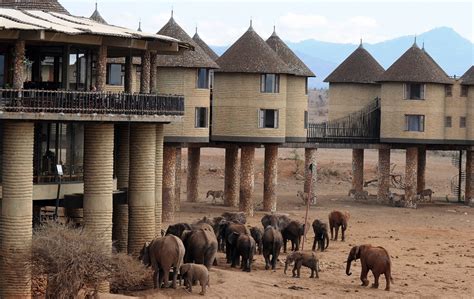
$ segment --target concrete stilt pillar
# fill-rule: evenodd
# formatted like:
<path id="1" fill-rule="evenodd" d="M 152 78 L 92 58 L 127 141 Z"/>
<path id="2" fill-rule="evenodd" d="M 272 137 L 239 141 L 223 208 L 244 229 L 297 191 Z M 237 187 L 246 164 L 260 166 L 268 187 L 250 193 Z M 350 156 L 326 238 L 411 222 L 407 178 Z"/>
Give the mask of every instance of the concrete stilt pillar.
<path id="1" fill-rule="evenodd" d="M 164 129 L 164 124 L 156 124 L 156 143 L 155 162 L 156 160 L 155 169 L 155 227 L 156 235 L 160 234 L 162 227 L 162 197 L 163 165 L 163 159 Z"/>
<path id="2" fill-rule="evenodd" d="M 189 147 L 188 149 L 187 184 L 187 202 L 197 202 L 199 198 L 199 179 L 200 157 L 200 147 Z"/>
<path id="3" fill-rule="evenodd" d="M 156 148 L 156 124 L 132 124 L 130 138 L 130 150 L 133 154 L 130 157 L 129 196 L 129 226 L 128 249 L 129 254 L 138 255 L 144 243 L 152 240 L 155 236 L 155 170 Z"/>
<path id="4" fill-rule="evenodd" d="M 106 85 L 107 63 L 107 46 L 103 45 L 102 44 L 99 48 L 97 57 L 96 70 L 96 87 L 97 91 L 105 91 Z"/>
<path id="5" fill-rule="evenodd" d="M 277 205 L 277 184 L 278 162 L 278 145 L 265 145 L 265 153 L 264 176 L 264 190 L 263 211 L 276 211 Z"/>
<path id="6" fill-rule="evenodd" d="M 254 177 L 255 151 L 255 147 L 249 146 L 243 146 L 241 152 L 241 162 L 240 185 L 240 192 L 239 207 L 240 211 L 245 212 L 245 214 L 249 216 L 253 216 L 254 212 L 254 200 L 253 196 L 254 190 Z"/>
<path id="7" fill-rule="evenodd" d="M 119 124 L 116 131 L 118 139 L 116 154 L 116 159 L 115 172 L 117 180 L 117 189 L 128 190 L 129 178 L 129 124 Z M 128 203 L 118 203 L 114 202 L 113 207 L 113 216 L 112 239 L 118 252 L 128 252 L 127 246 L 128 244 L 128 225 L 129 221 L 128 217 Z"/>
<path id="8" fill-rule="evenodd" d="M 182 170 L 182 150 L 179 146 L 176 149 L 176 160 L 175 181 L 175 211 L 178 212 L 181 210 L 181 190 Z"/>
<path id="9" fill-rule="evenodd" d="M 225 153 L 225 175 L 224 198 L 224 205 L 230 207 L 238 207 L 238 199 L 239 177 L 239 159 L 238 155 L 239 151 L 239 148 L 235 146 L 231 146 L 226 148 Z"/>
<path id="10" fill-rule="evenodd" d="M 390 186 L 390 153 L 391 155 L 390 149 L 387 149 L 379 149 L 378 158 L 378 187 L 377 200 L 383 202 L 388 202 L 389 198 Z"/>
<path id="11" fill-rule="evenodd" d="M 15 42 L 14 51 L 13 72 L 13 80 L 12 84 L 14 89 L 22 89 L 25 78 L 24 77 L 24 69 L 25 47 L 25 41 L 23 40 L 18 40 Z"/>
<path id="12" fill-rule="evenodd" d="M 358 192 L 362 192 L 363 190 L 364 178 L 364 149 L 353 149 L 352 156 L 352 176 L 353 174 L 352 181 L 352 189 L 354 189 Z"/>
<path id="13" fill-rule="evenodd" d="M 157 81 L 157 54 L 156 52 L 152 52 L 151 54 L 150 61 L 150 93 L 156 93 L 157 91 L 157 84 L 156 79 Z"/>
<path id="14" fill-rule="evenodd" d="M 162 218 L 163 222 L 173 222 L 175 213 L 175 183 L 176 177 L 175 173 L 176 169 L 176 147 L 172 146 L 165 145 L 163 155 L 163 186 L 162 199 L 163 203 L 162 214 Z"/>
<path id="15" fill-rule="evenodd" d="M 142 55 L 141 66 L 140 90 L 140 93 L 145 94 L 151 93 L 150 92 L 150 82 L 151 58 L 151 53 L 149 50 L 145 50 Z"/>
<path id="16" fill-rule="evenodd" d="M 405 201 L 406 199 L 405 207 L 416 207 L 415 199 L 417 187 L 417 175 L 418 149 L 415 147 L 411 147 L 406 149 L 406 167 L 405 172 L 406 170 L 405 179 Z"/>
<path id="17" fill-rule="evenodd" d="M 113 220 L 112 234 L 112 238 L 114 241 L 115 247 L 118 252 L 122 252 L 127 253 L 128 251 L 128 229 L 129 219 L 128 204 L 113 204 L 113 215 L 112 222 Z"/>
<path id="18" fill-rule="evenodd" d="M 314 203 L 316 202 L 317 184 L 317 148 L 305 148 L 305 173 L 304 192 L 308 194 L 311 190 L 309 197 Z M 312 173 L 309 168 L 312 163 L 314 166 Z"/>
<path id="19" fill-rule="evenodd" d="M 33 181 L 33 154 L 34 124 L 29 122 L 5 122 L 3 134 L 3 159 L 2 168 L 3 172 L 2 191 L 2 202 L 0 220 L 0 298 L 31 298 L 31 270 L 26 266 L 27 261 L 17 259 L 23 255 L 28 255 L 31 249 L 33 209 L 32 205 Z"/>
<path id="20" fill-rule="evenodd" d="M 125 65 L 124 84 L 124 92 L 127 93 L 133 93 L 133 78 L 134 74 L 133 69 L 133 58 L 131 55 L 127 55 L 125 59 Z"/>
<path id="21" fill-rule="evenodd" d="M 472 201 L 474 186 L 474 164 L 473 153 L 470 149 L 466 150 L 466 165 L 465 172 L 466 170 L 465 183 L 465 203 L 468 205 L 472 205 L 473 201 Z"/>
<path id="22" fill-rule="evenodd" d="M 417 173 L 417 194 L 422 192 L 425 188 L 425 179 L 426 159 L 426 148 L 422 147 L 421 146 L 418 150 L 418 154 Z"/>

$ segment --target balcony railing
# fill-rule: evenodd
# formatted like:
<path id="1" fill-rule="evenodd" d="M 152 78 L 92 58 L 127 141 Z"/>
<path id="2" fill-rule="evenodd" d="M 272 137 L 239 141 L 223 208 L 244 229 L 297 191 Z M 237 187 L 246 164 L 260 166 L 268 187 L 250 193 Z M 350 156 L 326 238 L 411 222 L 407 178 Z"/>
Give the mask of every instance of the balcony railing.
<path id="1" fill-rule="evenodd" d="M 184 115 L 184 96 L 176 95 L 142 94 L 136 94 L 101 92 L 65 91 L 29 90 L 0 89 L 0 111 L 9 112 L 41 113 L 88 114 L 100 114 L 104 115 L 109 114 L 125 115 L 152 116 L 156 115 L 167 116 L 180 116 Z"/>

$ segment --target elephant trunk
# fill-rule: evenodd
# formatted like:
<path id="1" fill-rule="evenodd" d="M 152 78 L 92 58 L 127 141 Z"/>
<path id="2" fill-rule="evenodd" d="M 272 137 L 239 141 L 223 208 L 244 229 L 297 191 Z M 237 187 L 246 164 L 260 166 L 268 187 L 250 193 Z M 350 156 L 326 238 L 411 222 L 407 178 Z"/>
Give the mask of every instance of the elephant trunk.
<path id="1" fill-rule="evenodd" d="M 325 249 L 327 249 L 329 245 L 329 236 L 327 232 L 325 232 L 326 244 Z M 323 245 L 324 247 L 324 244 Z"/>
<path id="2" fill-rule="evenodd" d="M 350 259 L 347 260 L 346 271 L 346 275 L 350 276 L 351 274 L 352 276 L 352 272 L 350 272 L 350 269 L 352 260 Z"/>

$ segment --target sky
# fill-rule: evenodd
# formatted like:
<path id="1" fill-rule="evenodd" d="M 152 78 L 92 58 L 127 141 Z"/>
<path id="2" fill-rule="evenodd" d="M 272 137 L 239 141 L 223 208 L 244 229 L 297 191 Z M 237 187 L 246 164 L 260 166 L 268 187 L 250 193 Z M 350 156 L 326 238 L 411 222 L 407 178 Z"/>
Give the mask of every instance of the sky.
<path id="1" fill-rule="evenodd" d="M 375 43 L 401 36 L 421 34 L 434 28 L 445 26 L 452 28 L 468 40 L 474 42 L 474 1 L 428 1 L 424 0 L 406 1 L 392 1 L 377 0 L 353 1 L 267 0 L 176 0 L 172 1 L 162 0 L 98 0 L 99 11 L 107 23 L 136 29 L 141 19 L 143 31 L 155 33 L 168 21 L 173 8 L 175 20 L 192 36 L 197 26 L 199 34 L 209 45 L 226 46 L 231 44 L 247 30 L 251 19 L 255 30 L 265 39 L 270 36 L 274 25 L 280 37 L 286 41 L 297 42 L 309 39 L 339 43 L 358 43 L 361 38 L 368 43 Z M 60 0 L 67 10 L 74 15 L 90 16 L 94 10 L 95 0 Z"/>

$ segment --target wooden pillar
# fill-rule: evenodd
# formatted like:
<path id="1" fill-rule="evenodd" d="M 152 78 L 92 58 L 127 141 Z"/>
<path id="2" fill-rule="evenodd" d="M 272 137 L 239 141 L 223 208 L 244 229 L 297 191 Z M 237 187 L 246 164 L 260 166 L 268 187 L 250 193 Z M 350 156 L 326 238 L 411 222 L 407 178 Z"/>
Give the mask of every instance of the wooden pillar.
<path id="1" fill-rule="evenodd" d="M 383 202 L 388 202 L 389 198 L 390 188 L 390 159 L 391 149 L 378 149 L 378 187 L 377 200 Z"/>
<path id="2" fill-rule="evenodd" d="M 162 218 L 163 222 L 173 222 L 175 213 L 175 183 L 176 177 L 175 173 L 176 169 L 176 147 L 167 145 L 165 145 L 163 155 L 163 186 L 162 199 L 163 203 L 162 214 Z"/>
<path id="3" fill-rule="evenodd" d="M 304 192 L 308 194 L 311 201 L 316 203 L 317 183 L 317 148 L 305 148 L 305 173 Z M 309 168 L 312 163 L 314 166 L 312 173 Z M 308 193 L 311 191 L 311 194 Z"/>
<path id="4" fill-rule="evenodd" d="M 124 84 L 124 92 L 127 93 L 133 93 L 133 80 L 134 76 L 133 71 L 133 58 L 130 54 L 125 57 L 125 65 Z"/>
<path id="5" fill-rule="evenodd" d="M 145 50 L 142 55 L 142 61 L 141 59 L 142 66 L 140 82 L 140 93 L 146 94 L 150 93 L 150 73 L 151 67 L 150 63 L 151 57 L 151 53 L 149 50 Z"/>
<path id="6" fill-rule="evenodd" d="M 156 79 L 157 81 L 157 66 L 158 68 L 157 61 L 157 54 L 156 52 L 152 52 L 151 54 L 150 63 L 150 93 L 157 93 L 157 84 Z"/>
<path id="7" fill-rule="evenodd" d="M 474 161 L 473 156 L 473 152 L 469 149 L 467 150 L 466 151 L 466 165 L 465 169 L 466 173 L 465 178 L 465 202 L 468 206 L 473 204 L 472 196 L 473 198 L 474 180 L 474 167 L 473 163 Z"/>
<path id="8" fill-rule="evenodd" d="M 352 181 L 352 189 L 354 189 L 358 192 L 362 192 L 363 190 L 364 178 L 364 149 L 353 149 L 352 156 L 352 176 L 353 174 Z"/>
<path id="9" fill-rule="evenodd" d="M 180 147 L 176 147 L 176 160 L 175 181 L 175 211 L 178 212 L 181 210 L 181 190 L 182 170 L 182 148 Z"/>
<path id="10" fill-rule="evenodd" d="M 102 44 L 99 48 L 97 57 L 96 72 L 96 87 L 97 91 L 105 91 L 106 86 L 107 62 L 107 46 L 103 45 Z"/>
<path id="11" fill-rule="evenodd" d="M 134 256 L 138 255 L 145 242 L 150 242 L 155 236 L 155 171 L 156 149 L 156 124 L 140 124 L 131 124 L 130 145 L 130 164 L 129 187 L 129 225 L 128 252 Z"/>
<path id="12" fill-rule="evenodd" d="M 414 147 L 406 148 L 406 169 L 405 180 L 405 199 L 406 201 L 405 206 L 411 208 L 416 208 L 416 203 L 415 199 L 417 187 L 417 176 L 418 148 Z"/>
<path id="13" fill-rule="evenodd" d="M 34 122 L 15 122 L 5 121 L 3 135 L 3 157 L 2 168 L 3 172 L 2 191 L 2 201 L 0 219 L 0 298 L 31 298 L 31 270 L 27 265 L 28 261 L 24 260 L 24 256 L 28 256 L 31 251 L 33 206 L 33 156 Z"/>
<path id="14" fill-rule="evenodd" d="M 264 191 L 263 210 L 265 211 L 272 212 L 276 211 L 277 205 L 277 184 L 278 162 L 278 145 L 272 145 L 265 145 L 265 153 L 264 176 Z"/>
<path id="15" fill-rule="evenodd" d="M 156 124 L 156 141 L 155 162 L 156 160 L 155 169 L 155 227 L 156 235 L 160 234 L 162 227 L 162 214 L 163 200 L 162 202 L 163 190 L 162 186 L 163 180 L 163 157 L 164 135 L 164 124 Z"/>
<path id="16" fill-rule="evenodd" d="M 22 89 L 25 78 L 24 75 L 24 70 L 25 48 L 25 41 L 23 40 L 17 40 L 15 43 L 14 49 L 13 72 L 13 83 L 12 85 L 14 89 Z"/>
<path id="17" fill-rule="evenodd" d="M 187 180 L 187 202 L 197 202 L 199 198 L 199 179 L 200 157 L 200 147 L 188 147 Z"/>
<path id="18" fill-rule="evenodd" d="M 426 148 L 422 147 L 421 146 L 418 150 L 418 154 L 417 173 L 417 194 L 421 193 L 425 188 L 425 179 L 426 159 Z"/>
<path id="19" fill-rule="evenodd" d="M 243 146 L 241 152 L 241 162 L 240 185 L 240 192 L 239 207 L 240 211 L 245 212 L 245 214 L 249 216 L 253 216 L 254 212 L 254 200 L 253 196 L 254 190 L 254 175 L 255 153 L 255 147 L 251 146 Z"/>
<path id="20" fill-rule="evenodd" d="M 239 177 L 239 156 L 238 158 L 239 148 L 236 146 L 228 146 L 225 151 L 225 175 L 224 198 L 224 205 L 230 207 L 238 207 L 238 199 Z"/>

